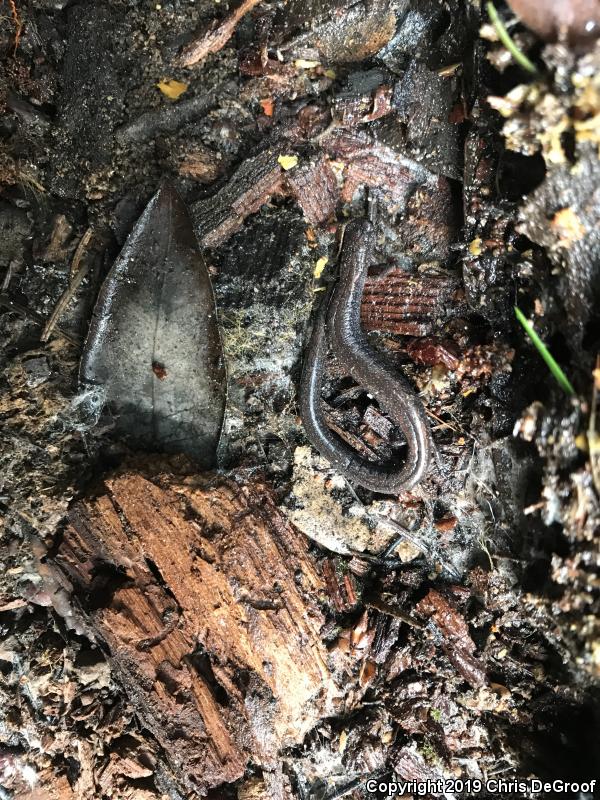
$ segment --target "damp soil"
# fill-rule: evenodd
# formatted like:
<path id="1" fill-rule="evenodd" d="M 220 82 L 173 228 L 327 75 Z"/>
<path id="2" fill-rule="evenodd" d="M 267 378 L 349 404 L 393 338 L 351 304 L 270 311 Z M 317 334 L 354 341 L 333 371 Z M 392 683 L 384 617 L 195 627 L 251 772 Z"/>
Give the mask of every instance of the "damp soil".
<path id="1" fill-rule="evenodd" d="M 544 42 L 497 4 L 516 41 L 535 63 L 535 75 L 514 62 L 474 3 L 431 0 L 252 3 L 230 33 L 194 64 L 182 63 L 240 4 L 227 2 L 17 0 L 0 5 L 0 556 L 3 577 L 0 584 L 0 792 L 12 798 L 317 798 L 386 796 L 367 791 L 366 780 L 528 778 L 586 783 L 598 776 L 600 466 L 595 420 L 598 365 L 600 54 L 596 41 Z M 120 435 L 108 408 L 80 391 L 79 366 L 98 290 L 150 199 L 167 181 L 187 204 L 214 288 L 227 377 L 225 420 L 212 476 L 242 487 L 258 520 L 262 495 L 309 542 L 325 651 L 347 658 L 344 702 L 317 715 L 298 742 L 269 740 L 269 757 L 245 745 L 243 764 L 226 782 L 191 780 L 176 769 L 177 730 L 167 745 L 143 722 L 132 674 L 146 693 L 151 677 L 136 673 L 111 651 L 98 616 L 130 578 L 115 552 L 103 551 L 84 590 L 64 584 L 59 557 L 76 515 L 111 493 L 105 477 L 122 470 L 184 494 L 201 469 L 184 457 L 139 452 Z M 394 498 L 350 485 L 309 445 L 298 414 L 297 388 L 315 310 L 334 274 L 345 220 L 374 212 L 378 237 L 360 314 L 370 340 L 416 388 L 429 415 L 435 448 L 432 470 L 418 488 Z M 365 458 L 383 461 L 403 456 L 403 438 L 369 395 L 332 358 L 322 390 L 328 424 Z M 234 691 L 240 715 L 277 701 L 245 671 L 200 648 L 194 657 L 223 708 Z M 570 383 L 561 386 L 515 317 L 515 305 L 529 318 Z M 143 579 L 175 595 L 151 561 Z M 202 746 L 189 760 L 203 774 Z M 224 533 L 209 525 L 203 533 L 210 540 Z M 221 666 L 233 683 L 218 684 Z"/>

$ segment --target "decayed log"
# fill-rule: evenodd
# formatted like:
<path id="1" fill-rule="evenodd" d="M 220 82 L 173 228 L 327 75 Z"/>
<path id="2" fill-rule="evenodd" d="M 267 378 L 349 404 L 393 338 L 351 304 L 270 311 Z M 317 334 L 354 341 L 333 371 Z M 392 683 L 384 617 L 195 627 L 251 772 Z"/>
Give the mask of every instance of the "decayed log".
<path id="1" fill-rule="evenodd" d="M 150 479 L 133 471 L 106 479 L 100 495 L 75 503 L 55 559 L 98 637 L 106 644 L 112 666 L 136 707 L 141 722 L 156 738 L 183 787 L 199 793 L 241 777 L 249 761 L 267 768 L 275 766 L 279 749 L 299 742 L 320 717 L 334 712 L 344 679 L 331 664 L 341 655 L 329 652 L 319 636 L 323 620 L 319 605 L 325 597 L 326 585 L 309 556 L 307 540 L 280 515 L 266 487 L 256 484 L 241 485 L 225 479 L 178 479 L 164 475 Z"/>

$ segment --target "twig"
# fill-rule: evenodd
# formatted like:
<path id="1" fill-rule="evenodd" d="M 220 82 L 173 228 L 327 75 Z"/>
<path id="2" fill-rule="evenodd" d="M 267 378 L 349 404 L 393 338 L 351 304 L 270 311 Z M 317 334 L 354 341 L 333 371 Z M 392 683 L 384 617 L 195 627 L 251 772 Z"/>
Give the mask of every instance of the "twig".
<path id="1" fill-rule="evenodd" d="M 208 111 L 215 104 L 218 93 L 226 88 L 226 84 L 220 84 L 209 90 L 204 94 L 173 104 L 166 105 L 143 113 L 136 118 L 126 123 L 116 131 L 115 136 L 118 142 L 124 145 L 146 141 L 158 133 L 167 132 L 173 132 L 183 125 L 192 121 Z"/>
<path id="2" fill-rule="evenodd" d="M 84 265 L 77 273 L 61 296 L 45 326 L 40 336 L 41 342 L 47 342 L 58 320 L 69 303 L 89 270 L 88 265 Z"/>
<path id="3" fill-rule="evenodd" d="M 323 800 L 339 800 L 365 783 L 368 776 L 368 774 L 361 775 L 354 778 L 349 782 L 340 787 L 335 788 L 329 793 L 324 796 Z"/>
<path id="4" fill-rule="evenodd" d="M 12 262 L 8 265 L 0 290 L 2 293 L 6 293 L 8 291 L 13 274 L 13 269 Z"/>
<path id="5" fill-rule="evenodd" d="M 397 530 L 399 535 L 384 551 L 382 555 L 373 557 L 383 563 L 390 563 L 387 559 L 403 538 L 408 541 L 423 554 L 428 562 L 433 563 L 436 559 L 447 572 L 452 575 L 455 579 L 460 580 L 461 576 L 452 564 L 433 552 L 433 550 L 411 534 L 406 528 L 391 518 L 375 513 L 371 515 L 383 524 L 386 524 Z"/>
<path id="6" fill-rule="evenodd" d="M 394 552 L 403 540 L 407 540 L 411 541 L 417 546 L 417 541 L 411 536 L 410 531 L 395 521 L 394 522 L 394 526 L 401 532 L 384 550 L 380 557 L 383 559 L 391 558 Z"/>
<path id="7" fill-rule="evenodd" d="M 71 279 L 74 278 L 79 269 L 81 260 L 93 236 L 94 232 L 92 227 L 88 227 L 78 244 L 71 263 L 70 272 Z"/>
<path id="8" fill-rule="evenodd" d="M 85 263 L 80 267 L 81 260 L 93 235 L 93 230 L 90 226 L 82 237 L 75 252 L 71 265 L 70 272 L 71 278 L 69 284 L 61 296 L 48 320 L 45 325 L 40 337 L 41 342 L 47 342 L 58 320 L 66 308 L 89 271 L 89 263 Z"/>
<path id="9" fill-rule="evenodd" d="M 433 412 L 428 409 L 425 409 L 426 414 L 439 423 L 439 426 L 448 428 L 456 433 L 467 435 L 472 435 L 468 434 L 463 428 L 462 430 L 455 426 L 445 421 L 440 417 Z"/>
<path id="10" fill-rule="evenodd" d="M 200 37 L 188 44 L 177 58 L 176 62 L 179 66 L 188 67 L 195 65 L 209 54 L 218 52 L 230 39 L 240 19 L 261 0 L 243 0 L 240 6 L 227 18 L 219 25 L 211 30 L 202 33 Z"/>
<path id="11" fill-rule="evenodd" d="M 14 23 L 15 29 L 15 38 L 14 45 L 13 56 L 16 56 L 17 49 L 20 41 L 23 24 L 18 12 L 15 0 L 8 0 L 8 4 L 10 8 L 12 17 Z"/>
<path id="12" fill-rule="evenodd" d="M 391 605 L 380 598 L 370 598 L 365 600 L 365 605 L 389 616 L 391 616 L 400 620 L 408 625 L 420 630 L 424 630 L 426 626 L 414 619 L 409 615 Z"/>
<path id="13" fill-rule="evenodd" d="M 388 545 L 382 554 L 376 557 L 383 560 L 391 557 L 393 552 L 402 540 L 406 540 L 427 557 L 431 558 L 431 551 L 425 544 L 416 538 L 402 525 L 393 519 L 377 513 L 373 513 L 372 516 L 383 524 L 394 528 L 399 534 L 390 545 Z"/>
<path id="14" fill-rule="evenodd" d="M 43 327 L 45 320 L 39 314 L 14 301 L 6 293 L 0 293 L 0 309 L 4 309 L 9 312 L 16 313 L 22 317 L 28 319 Z M 81 343 L 80 339 L 71 335 L 63 331 L 56 325 L 55 333 L 70 343 L 79 347 Z"/>

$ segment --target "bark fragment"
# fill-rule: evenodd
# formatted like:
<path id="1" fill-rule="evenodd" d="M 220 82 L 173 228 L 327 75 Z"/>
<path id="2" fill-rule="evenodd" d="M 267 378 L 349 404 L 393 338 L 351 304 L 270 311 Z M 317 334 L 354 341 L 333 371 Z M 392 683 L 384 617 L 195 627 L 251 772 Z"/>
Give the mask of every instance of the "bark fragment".
<path id="1" fill-rule="evenodd" d="M 176 61 L 179 66 L 189 67 L 195 65 L 211 53 L 216 53 L 227 43 L 232 36 L 240 19 L 257 4 L 260 0 L 243 0 L 239 7 L 219 25 L 214 26 L 209 31 L 202 34 L 186 46 Z"/>
<path id="2" fill-rule="evenodd" d="M 275 22 L 275 33 L 280 35 L 283 40 L 280 48 L 287 57 L 314 59 L 332 64 L 357 62 L 370 57 L 387 44 L 394 34 L 396 27 L 396 16 L 391 3 L 386 0 L 367 1 L 337 0 L 333 3 L 325 3 L 320 0 L 312 0 L 308 4 L 303 0 L 294 0 L 283 8 Z M 289 38 L 286 33 L 307 27 L 305 23 L 310 18 L 311 24 L 307 30 Z"/>
<path id="3" fill-rule="evenodd" d="M 255 213 L 275 195 L 291 196 L 297 201 L 309 223 L 321 224 L 334 213 L 338 197 L 338 189 L 335 177 L 327 158 L 320 156 L 287 171 L 282 168 L 279 160 L 290 146 L 283 144 L 274 146 L 245 161 L 224 187 L 214 196 L 197 202 L 192 209 L 200 238 L 205 246 L 215 247 L 222 243 L 241 227 L 248 216 Z"/>
<path id="4" fill-rule="evenodd" d="M 256 211 L 275 194 L 282 194 L 284 173 L 277 160 L 279 153 L 276 148 L 270 148 L 245 161 L 225 186 L 213 197 L 199 201 L 191 208 L 199 238 L 206 247 L 214 247 L 226 240 L 230 235 L 241 227 L 245 218 Z"/>
<path id="5" fill-rule="evenodd" d="M 322 223 L 334 213 L 339 194 L 335 176 L 326 158 L 321 156 L 295 170 L 291 171 L 287 177 L 287 185 L 301 207 L 305 217 L 309 223 L 317 225 Z"/>
<path id="6" fill-rule="evenodd" d="M 450 308 L 456 309 L 457 279 L 449 275 L 431 275 L 423 274 L 411 275 L 400 269 L 392 269 L 382 276 L 368 276 L 361 306 L 361 319 L 365 329 L 412 336 L 425 336 L 433 334 L 442 319 L 446 317 Z"/>
<path id="7" fill-rule="evenodd" d="M 453 606 L 438 592 L 434 590 L 430 590 L 426 597 L 418 604 L 417 609 L 424 615 L 429 617 L 441 635 L 442 647 L 448 658 L 465 680 L 475 687 L 484 685 L 487 681 L 485 670 L 478 660 L 474 657 L 475 646 L 466 623 Z"/>

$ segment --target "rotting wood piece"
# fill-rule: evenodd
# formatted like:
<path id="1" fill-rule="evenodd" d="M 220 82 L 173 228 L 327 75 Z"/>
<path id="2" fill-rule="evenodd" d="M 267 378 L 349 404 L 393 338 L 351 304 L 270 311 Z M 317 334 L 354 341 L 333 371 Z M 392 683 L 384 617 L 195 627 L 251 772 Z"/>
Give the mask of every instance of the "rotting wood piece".
<path id="1" fill-rule="evenodd" d="M 151 480 L 131 471 L 105 480 L 103 493 L 73 505 L 56 560 L 71 589 L 87 613 L 92 627 L 108 647 L 111 665 L 137 709 L 141 721 L 157 739 L 185 789 L 201 793 L 242 776 L 249 761 L 267 768 L 275 765 L 279 748 L 299 743 L 318 719 L 334 712 L 341 685 L 349 676 L 336 678 L 331 663 L 340 654 L 329 654 L 319 635 L 324 619 L 319 607 L 327 588 L 308 554 L 308 540 L 281 516 L 265 486 L 254 484 L 242 486 L 227 480 L 175 479 L 165 475 Z"/>
<path id="2" fill-rule="evenodd" d="M 350 202 L 358 188 L 363 185 L 380 189 L 402 208 L 416 189 L 420 187 L 427 187 L 435 191 L 438 186 L 437 177 L 416 162 L 400 156 L 394 149 L 378 142 L 363 131 L 348 131 L 340 128 L 332 130 L 321 138 L 320 143 L 324 151 L 331 157 L 345 164 L 344 177 L 344 185 L 341 198 L 344 202 Z"/>

